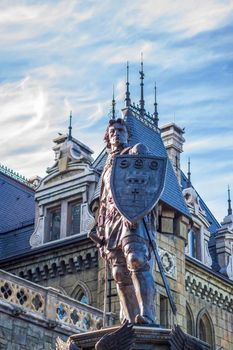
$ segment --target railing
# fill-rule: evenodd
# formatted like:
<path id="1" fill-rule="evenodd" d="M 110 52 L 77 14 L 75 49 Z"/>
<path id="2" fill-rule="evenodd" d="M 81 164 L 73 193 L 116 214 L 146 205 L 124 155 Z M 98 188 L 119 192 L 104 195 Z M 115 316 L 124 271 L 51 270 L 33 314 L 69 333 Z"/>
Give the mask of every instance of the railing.
<path id="1" fill-rule="evenodd" d="M 143 117 L 140 113 L 140 109 L 138 105 L 133 104 L 129 106 L 134 116 L 135 117 L 139 120 L 141 121 L 147 126 L 157 132 L 159 132 L 160 131 L 158 127 L 155 125 L 155 121 L 153 115 L 145 111 L 143 115 Z"/>
<path id="2" fill-rule="evenodd" d="M 98 329 L 103 325 L 103 312 L 100 310 L 88 305 L 83 304 L 67 296 L 63 295 L 56 289 L 43 287 L 1 270 L 0 271 L 0 300 L 4 301 L 11 304 L 16 307 L 16 313 L 20 314 L 19 310 L 21 309 L 25 315 L 27 313 L 34 313 L 35 316 L 41 319 L 48 320 L 56 325 L 57 324 L 76 327 L 79 331 L 90 331 Z M 109 324 L 112 324 L 113 319 L 112 319 L 111 315 L 108 315 Z"/>
<path id="3" fill-rule="evenodd" d="M 29 183 L 28 179 L 24 176 L 23 176 L 16 172 L 6 166 L 5 166 L 0 163 L 0 172 L 2 172 L 2 173 L 7 175 L 12 178 L 30 187 L 33 187 L 33 185 Z"/>

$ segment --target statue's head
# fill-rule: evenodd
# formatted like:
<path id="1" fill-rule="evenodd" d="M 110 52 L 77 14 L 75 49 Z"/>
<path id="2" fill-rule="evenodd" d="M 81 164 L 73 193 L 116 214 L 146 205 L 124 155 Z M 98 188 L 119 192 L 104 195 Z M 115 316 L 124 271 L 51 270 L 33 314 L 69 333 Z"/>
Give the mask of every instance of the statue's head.
<path id="1" fill-rule="evenodd" d="M 129 137 L 129 133 L 128 128 L 126 123 L 123 119 L 119 118 L 117 119 L 111 119 L 108 124 L 104 138 L 105 141 L 107 145 L 107 148 L 123 148 L 127 146 Z"/>

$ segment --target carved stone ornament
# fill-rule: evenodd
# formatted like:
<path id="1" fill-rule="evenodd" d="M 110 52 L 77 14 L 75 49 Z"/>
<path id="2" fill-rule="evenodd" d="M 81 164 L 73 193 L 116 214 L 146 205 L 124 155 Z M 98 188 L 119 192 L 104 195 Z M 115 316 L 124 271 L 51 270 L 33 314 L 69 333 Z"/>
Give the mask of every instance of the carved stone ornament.
<path id="1" fill-rule="evenodd" d="M 187 205 L 193 207 L 194 211 L 195 214 L 198 215 L 200 211 L 205 217 L 205 211 L 201 208 L 199 198 L 197 192 L 191 187 L 189 188 L 187 188 L 182 191 L 185 201 Z"/>
<path id="2" fill-rule="evenodd" d="M 204 264 L 209 267 L 213 266 L 212 265 L 212 259 L 209 252 L 208 243 L 206 240 L 204 243 Z"/>
<path id="3" fill-rule="evenodd" d="M 161 261 L 162 264 L 166 275 L 176 280 L 177 278 L 177 272 L 176 259 L 175 255 L 172 254 L 165 250 L 161 248 L 158 249 L 158 250 Z"/>
<path id="4" fill-rule="evenodd" d="M 227 274 L 230 280 L 233 280 L 233 252 L 229 257 L 229 262 L 226 269 Z M 232 246 L 232 251 L 233 249 L 233 244 Z"/>
<path id="5" fill-rule="evenodd" d="M 95 220 L 93 216 L 92 215 L 89 210 L 89 206 L 88 203 L 83 203 L 81 207 L 81 232 L 90 232 L 91 230 L 95 225 Z"/>
<path id="6" fill-rule="evenodd" d="M 44 217 L 42 216 L 38 218 L 37 224 L 35 230 L 32 234 L 29 242 L 31 247 L 34 248 L 39 246 L 43 243 L 43 239 L 44 221 Z"/>

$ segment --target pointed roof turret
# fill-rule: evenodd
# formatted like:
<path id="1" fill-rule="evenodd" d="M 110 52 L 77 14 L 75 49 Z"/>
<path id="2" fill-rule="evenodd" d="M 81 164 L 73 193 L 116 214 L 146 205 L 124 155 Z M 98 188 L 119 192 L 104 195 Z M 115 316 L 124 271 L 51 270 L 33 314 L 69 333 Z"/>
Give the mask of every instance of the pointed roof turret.
<path id="1" fill-rule="evenodd" d="M 143 53 L 141 53 L 141 70 L 139 71 L 141 83 L 140 82 L 141 91 L 141 95 L 139 103 L 140 103 L 140 115 L 143 116 L 144 116 L 145 109 L 144 92 L 144 79 L 145 75 L 143 69 Z"/>
<path id="2" fill-rule="evenodd" d="M 230 189 L 230 188 L 229 184 L 228 186 L 228 215 L 232 215 L 231 198 Z"/>
<path id="3" fill-rule="evenodd" d="M 126 95 L 125 99 L 126 107 L 129 107 L 131 103 L 130 95 L 129 86 L 129 64 L 127 60 L 127 73 L 126 88 Z"/>
<path id="4" fill-rule="evenodd" d="M 157 93 L 156 89 L 157 91 L 156 85 L 156 81 L 155 83 L 155 88 L 154 86 L 155 94 L 154 109 L 154 115 L 153 113 L 154 118 L 154 122 L 156 126 L 157 128 L 158 126 L 158 120 L 159 122 L 157 107 Z"/>
<path id="5" fill-rule="evenodd" d="M 111 119 L 115 120 L 115 114 L 116 116 L 115 108 L 116 102 L 115 101 L 114 88 L 114 84 L 113 87 L 113 91 L 112 106 L 112 114 Z"/>
<path id="6" fill-rule="evenodd" d="M 70 111 L 70 117 L 69 115 L 70 121 L 69 126 L 68 130 L 69 128 L 68 139 L 68 140 L 72 140 L 72 111 Z"/>

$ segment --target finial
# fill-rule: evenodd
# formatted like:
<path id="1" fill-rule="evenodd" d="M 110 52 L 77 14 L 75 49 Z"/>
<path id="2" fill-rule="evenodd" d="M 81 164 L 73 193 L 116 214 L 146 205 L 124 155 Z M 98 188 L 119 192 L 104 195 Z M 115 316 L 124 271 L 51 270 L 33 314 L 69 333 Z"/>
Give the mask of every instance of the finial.
<path id="1" fill-rule="evenodd" d="M 127 60 L 127 74 L 126 89 L 126 95 L 125 99 L 126 107 L 129 107 L 131 103 L 129 88 L 129 64 Z"/>
<path id="2" fill-rule="evenodd" d="M 188 174 L 187 188 L 191 187 L 191 171 L 190 160 L 190 156 L 188 159 L 188 171 L 187 176 Z"/>
<path id="3" fill-rule="evenodd" d="M 116 105 L 114 93 L 114 84 L 113 87 L 113 91 L 112 106 L 112 117 L 111 117 L 114 121 L 115 119 L 115 105 Z"/>
<path id="4" fill-rule="evenodd" d="M 141 92 L 140 107 L 140 112 L 141 116 L 144 116 L 145 107 L 144 96 L 144 75 L 145 77 L 143 70 L 143 53 L 141 53 L 141 70 L 139 71 L 141 82 L 140 84 L 141 88 Z"/>
<path id="5" fill-rule="evenodd" d="M 154 86 L 155 91 L 155 95 L 154 110 L 154 122 L 156 126 L 157 128 L 158 126 L 158 120 L 159 122 L 157 107 L 157 101 L 156 86 L 156 81 L 155 83 L 155 88 Z"/>
<path id="6" fill-rule="evenodd" d="M 232 215 L 231 198 L 230 189 L 230 188 L 229 184 L 228 186 L 228 215 Z"/>
<path id="7" fill-rule="evenodd" d="M 70 118 L 69 116 L 70 120 L 69 129 L 68 127 L 69 130 L 68 139 L 69 141 L 72 140 L 72 111 L 70 111 Z"/>

